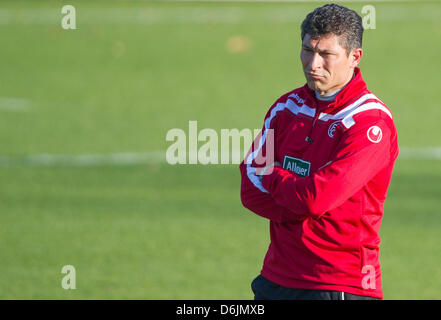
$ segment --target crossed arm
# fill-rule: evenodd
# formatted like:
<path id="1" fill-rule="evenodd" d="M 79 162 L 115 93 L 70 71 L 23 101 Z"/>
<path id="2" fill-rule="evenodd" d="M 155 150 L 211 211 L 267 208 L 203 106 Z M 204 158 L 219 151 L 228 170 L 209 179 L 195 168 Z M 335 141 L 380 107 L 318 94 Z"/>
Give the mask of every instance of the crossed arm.
<path id="1" fill-rule="evenodd" d="M 275 162 L 270 174 L 258 175 L 262 173 L 262 168 L 256 168 L 254 163 L 248 163 L 244 161 L 240 164 L 241 178 L 241 199 L 244 206 L 256 214 L 276 222 L 292 222 L 302 220 L 307 217 L 319 218 L 322 214 L 341 205 L 358 191 L 389 163 L 391 155 L 390 148 L 390 141 L 391 131 L 385 121 L 381 119 L 373 123 L 356 125 L 345 133 L 328 164 L 306 177 L 299 177 L 294 172 L 281 168 L 280 163 Z M 383 134 L 382 140 L 378 143 L 373 143 L 367 139 L 366 130 L 373 125 L 379 126 L 382 130 Z"/>

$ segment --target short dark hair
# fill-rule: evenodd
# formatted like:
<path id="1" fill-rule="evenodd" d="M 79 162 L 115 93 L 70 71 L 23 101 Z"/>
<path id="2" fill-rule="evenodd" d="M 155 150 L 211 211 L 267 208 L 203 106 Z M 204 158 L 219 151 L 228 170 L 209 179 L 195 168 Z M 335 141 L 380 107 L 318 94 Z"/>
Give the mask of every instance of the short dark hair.
<path id="1" fill-rule="evenodd" d="M 309 34 L 312 39 L 317 39 L 324 35 L 333 34 L 339 37 L 339 42 L 342 47 L 345 48 L 348 55 L 355 48 L 361 48 L 363 32 L 362 19 L 357 12 L 340 5 L 334 4 L 327 4 L 318 8 L 317 8 L 306 16 L 301 25 L 301 39 L 303 40 L 306 34 Z"/>

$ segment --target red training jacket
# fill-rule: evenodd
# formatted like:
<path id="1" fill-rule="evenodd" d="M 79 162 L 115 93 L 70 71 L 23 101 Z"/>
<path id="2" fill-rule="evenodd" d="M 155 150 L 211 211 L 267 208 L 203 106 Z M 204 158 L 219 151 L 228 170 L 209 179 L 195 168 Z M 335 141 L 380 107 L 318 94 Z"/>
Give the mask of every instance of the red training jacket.
<path id="1" fill-rule="evenodd" d="M 355 68 L 353 78 L 326 109 L 320 111 L 313 91 L 306 85 L 285 94 L 274 103 L 267 113 L 262 131 L 255 148 L 251 148 L 240 167 L 241 175 L 241 199 L 244 206 L 255 213 L 270 220 L 270 242 L 261 273 L 266 278 L 282 286 L 301 289 L 317 289 L 341 291 L 353 294 L 383 298 L 379 257 L 379 231 L 387 192 L 395 160 L 398 155 L 397 135 L 391 112 L 384 103 L 367 89 L 359 68 Z M 268 129 L 274 129 L 274 159 L 282 164 L 260 180 L 256 174 L 256 167 L 265 166 L 257 163 L 258 157 L 265 155 Z"/>

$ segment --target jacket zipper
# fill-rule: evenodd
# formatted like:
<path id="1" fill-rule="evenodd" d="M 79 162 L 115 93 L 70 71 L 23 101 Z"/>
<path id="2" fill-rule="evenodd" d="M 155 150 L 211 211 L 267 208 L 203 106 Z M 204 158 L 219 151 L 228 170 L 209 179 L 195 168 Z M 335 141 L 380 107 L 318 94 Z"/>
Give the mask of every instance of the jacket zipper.
<path id="1" fill-rule="evenodd" d="M 314 127 L 318 118 L 320 113 L 317 106 L 316 110 L 315 115 L 313 119 L 312 125 L 309 134 L 306 136 L 305 141 L 311 143 L 315 142 L 314 141 L 311 137 L 313 132 Z"/>
<path id="2" fill-rule="evenodd" d="M 313 132 L 314 127 L 316 123 L 321 112 L 321 110 L 319 110 L 319 105 L 317 99 L 316 100 L 316 109 L 315 114 L 313 120 L 313 121 L 309 134 L 306 136 L 305 141 L 311 143 L 315 142 L 314 141 L 311 137 Z M 335 102 L 331 102 L 328 107 L 335 104 Z"/>

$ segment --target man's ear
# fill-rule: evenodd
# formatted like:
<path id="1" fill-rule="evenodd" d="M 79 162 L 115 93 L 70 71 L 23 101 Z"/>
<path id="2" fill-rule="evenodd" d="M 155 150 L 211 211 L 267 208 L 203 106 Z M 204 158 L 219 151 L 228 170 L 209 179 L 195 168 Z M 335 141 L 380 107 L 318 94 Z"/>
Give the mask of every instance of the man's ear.
<path id="1" fill-rule="evenodd" d="M 350 54 L 350 59 L 351 67 L 354 68 L 359 64 L 361 59 L 363 55 L 363 50 L 360 48 L 356 48 L 352 50 Z"/>

